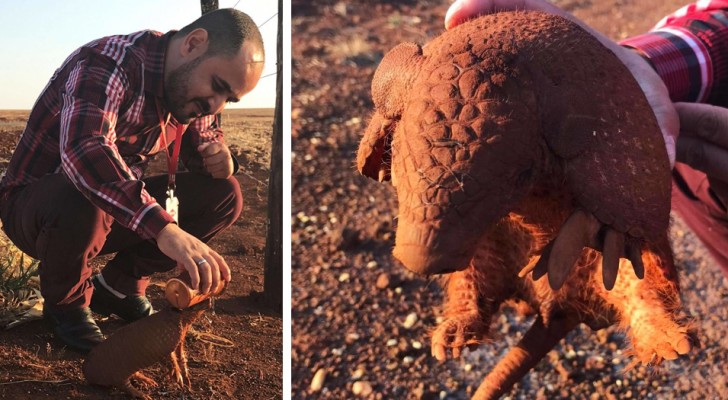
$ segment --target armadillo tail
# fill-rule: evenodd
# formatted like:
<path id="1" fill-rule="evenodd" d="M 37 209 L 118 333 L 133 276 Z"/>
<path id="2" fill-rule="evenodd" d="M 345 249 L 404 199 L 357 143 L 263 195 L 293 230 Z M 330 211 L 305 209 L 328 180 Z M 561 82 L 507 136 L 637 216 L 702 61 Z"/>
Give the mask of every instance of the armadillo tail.
<path id="1" fill-rule="evenodd" d="M 506 355 L 485 378 L 471 399 L 476 400 L 497 399 L 510 390 L 515 383 L 519 381 L 532 368 L 563 338 L 579 323 L 568 318 L 552 318 L 548 326 L 544 325 L 541 316 L 538 316 L 535 321 L 518 344 L 509 351 Z"/>

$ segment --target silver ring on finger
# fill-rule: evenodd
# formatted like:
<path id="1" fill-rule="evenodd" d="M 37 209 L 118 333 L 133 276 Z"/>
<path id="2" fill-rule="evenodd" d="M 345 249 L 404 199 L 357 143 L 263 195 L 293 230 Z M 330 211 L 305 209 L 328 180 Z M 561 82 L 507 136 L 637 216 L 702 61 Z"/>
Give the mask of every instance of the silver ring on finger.
<path id="1" fill-rule="evenodd" d="M 199 267 L 200 266 L 204 264 L 209 262 L 207 260 L 203 258 L 204 259 L 202 259 L 198 261 L 196 261 L 196 263 Z"/>

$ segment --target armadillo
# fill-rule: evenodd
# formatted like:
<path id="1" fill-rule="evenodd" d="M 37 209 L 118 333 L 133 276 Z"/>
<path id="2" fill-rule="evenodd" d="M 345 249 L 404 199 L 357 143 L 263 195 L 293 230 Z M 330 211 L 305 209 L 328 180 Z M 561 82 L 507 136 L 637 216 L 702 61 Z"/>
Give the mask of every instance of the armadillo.
<path id="1" fill-rule="evenodd" d="M 537 315 L 534 323 L 522 339 L 485 379 L 473 398 L 490 399 L 503 395 L 552 348 L 581 322 L 596 330 L 615 324 L 626 330 L 636 362 L 657 363 L 688 353 L 694 344 L 693 326 L 681 314 L 678 280 L 668 239 L 671 182 L 669 161 L 655 116 L 636 80 L 617 57 L 578 25 L 558 16 L 532 12 L 502 13 L 478 17 L 445 33 L 423 47 L 413 43 L 402 43 L 385 55 L 372 81 L 372 95 L 376 109 L 361 143 L 357 163 L 361 173 L 377 180 L 391 180 L 397 190 L 399 209 L 396 242 L 392 253 L 411 271 L 425 275 L 446 274 L 447 296 L 444 320 L 432 334 L 432 353 L 439 361 L 447 358 L 448 349 L 457 358 L 465 346 L 479 345 L 490 337 L 489 326 L 503 302 L 517 300 Z"/>
<path id="2" fill-rule="evenodd" d="M 83 364 L 83 372 L 88 382 L 93 385 L 120 387 L 133 396 L 147 400 L 151 398 L 131 385 L 130 378 L 136 378 L 146 385 L 157 386 L 156 382 L 143 374 L 140 370 L 166 359 L 170 360 L 172 368 L 171 374 L 181 386 L 191 387 L 184 344 L 186 335 L 191 325 L 211 306 L 211 295 L 219 295 L 225 287 L 223 282 L 216 290 L 204 295 L 189 289 L 183 281 L 175 278 L 167 283 L 166 297 L 173 306 L 136 321 L 119 329 L 92 350 Z"/>

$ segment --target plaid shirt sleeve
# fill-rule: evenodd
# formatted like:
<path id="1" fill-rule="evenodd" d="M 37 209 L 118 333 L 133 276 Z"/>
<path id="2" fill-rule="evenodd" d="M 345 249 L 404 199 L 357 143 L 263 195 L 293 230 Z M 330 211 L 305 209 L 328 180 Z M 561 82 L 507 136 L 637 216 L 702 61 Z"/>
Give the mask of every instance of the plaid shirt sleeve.
<path id="1" fill-rule="evenodd" d="M 192 122 L 189 127 L 183 138 L 180 157 L 184 165 L 189 171 L 196 172 L 206 173 L 201 155 L 196 149 L 200 145 L 204 143 L 212 143 L 217 142 L 224 143 L 223 131 L 218 126 L 215 115 L 210 115 L 205 117 L 199 118 Z M 239 166 L 238 162 L 233 155 L 233 164 L 234 162 L 233 174 L 237 173 Z"/>
<path id="2" fill-rule="evenodd" d="M 694 102 L 705 102 L 717 105 L 728 106 L 728 39 L 728 0 L 703 0 L 688 5 L 661 20 L 650 32 L 624 40 L 620 44 L 634 49 L 647 59 L 666 84 L 673 101 Z"/>
<path id="3" fill-rule="evenodd" d="M 154 239 L 161 229 L 173 220 L 144 188 L 144 182 L 138 179 L 123 160 L 116 146 L 116 126 L 119 110 L 130 85 L 127 74 L 111 58 L 89 51 L 85 56 L 78 59 L 69 76 L 62 94 L 62 102 L 60 130 L 60 153 L 62 169 L 71 182 L 96 206 L 109 214 L 119 223 L 138 233 L 144 239 Z"/>

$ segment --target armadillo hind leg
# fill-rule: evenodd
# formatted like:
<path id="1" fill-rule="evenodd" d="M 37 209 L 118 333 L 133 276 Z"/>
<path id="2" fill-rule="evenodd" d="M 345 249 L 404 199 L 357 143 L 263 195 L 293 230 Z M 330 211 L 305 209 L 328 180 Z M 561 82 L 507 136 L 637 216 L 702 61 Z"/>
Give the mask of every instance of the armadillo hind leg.
<path id="1" fill-rule="evenodd" d="M 132 386 L 129 380 L 127 380 L 123 385 L 123 389 L 130 395 L 135 398 L 146 400 L 154 400 L 149 396 Z"/>
<path id="2" fill-rule="evenodd" d="M 184 387 L 184 382 L 178 360 L 176 352 L 176 348 L 174 351 L 170 353 L 170 370 L 169 374 L 171 380 L 175 381 L 180 387 Z"/>
<path id="3" fill-rule="evenodd" d="M 473 400 L 497 399 L 511 389 L 513 385 L 517 382 L 549 352 L 556 344 L 578 325 L 578 322 L 570 318 L 553 317 L 548 325 L 544 325 L 542 318 L 538 316 L 532 325 L 518 344 L 509 351 L 506 355 L 485 378 L 473 396 Z"/>
<path id="4" fill-rule="evenodd" d="M 158 383 L 153 379 L 145 375 L 140 371 L 138 371 L 133 374 L 131 378 L 138 380 L 141 384 L 147 387 L 154 387 L 158 386 Z"/>
<path id="5" fill-rule="evenodd" d="M 667 236 L 660 243 L 647 245 L 641 257 L 645 267 L 645 279 L 640 280 L 629 273 L 621 273 L 613 292 L 602 292 L 603 298 L 619 312 L 622 326 L 629 329 L 628 334 L 633 348 L 631 353 L 635 355 L 635 363 L 639 361 L 645 363 L 653 362 L 658 365 L 663 359 L 671 360 L 690 351 L 695 341 L 695 333 L 691 322 L 679 316 L 680 300 L 677 283 L 666 278 L 663 270 L 670 271 L 674 269 Z"/>

